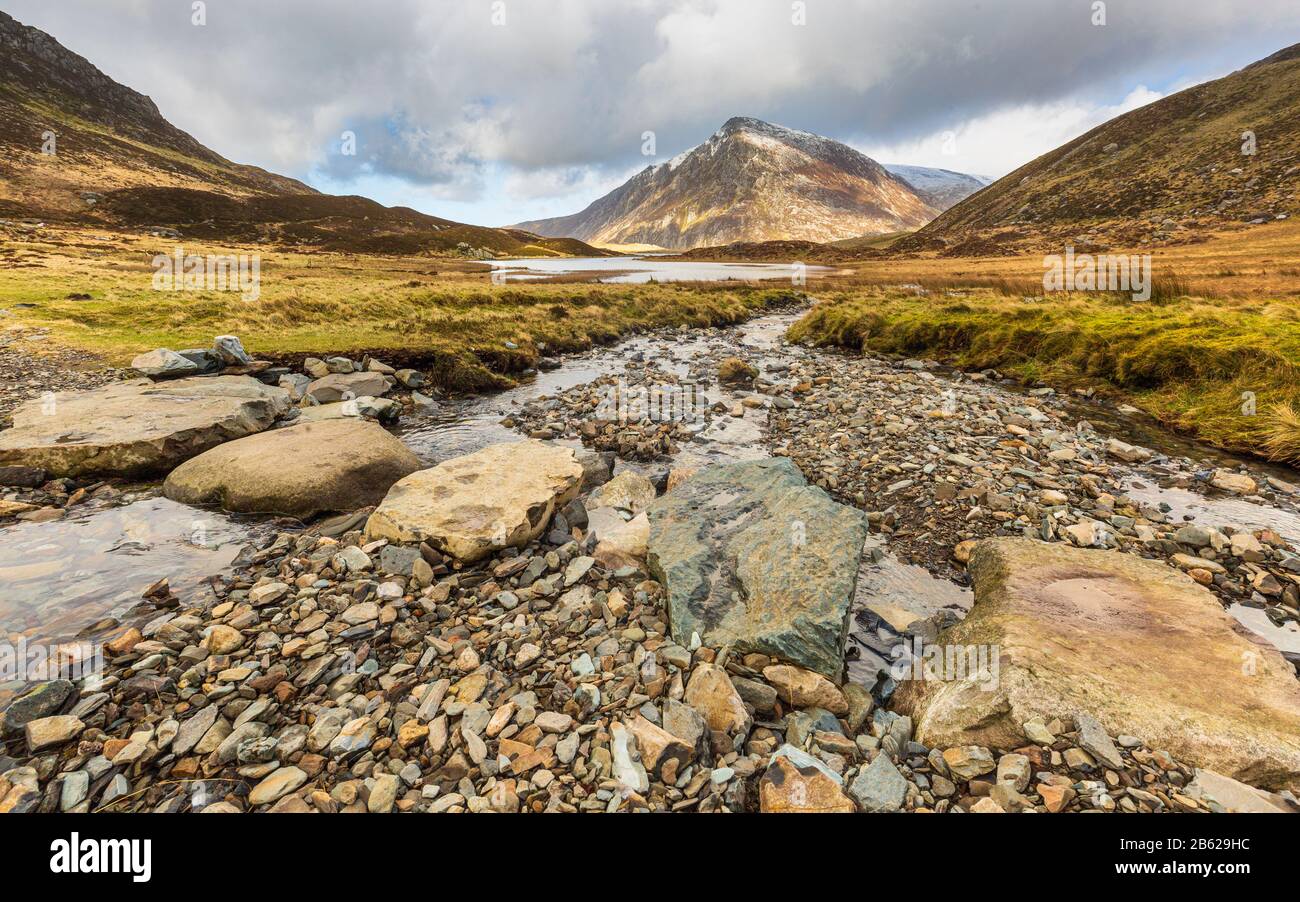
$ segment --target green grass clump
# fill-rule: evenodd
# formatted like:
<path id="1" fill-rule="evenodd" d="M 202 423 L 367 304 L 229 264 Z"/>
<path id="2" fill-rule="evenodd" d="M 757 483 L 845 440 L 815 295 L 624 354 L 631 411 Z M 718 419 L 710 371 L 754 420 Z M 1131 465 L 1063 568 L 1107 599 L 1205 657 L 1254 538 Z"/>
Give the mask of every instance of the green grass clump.
<path id="1" fill-rule="evenodd" d="M 1168 425 L 1225 448 L 1300 462 L 1300 423 L 1281 412 L 1300 408 L 1300 324 L 1295 306 L 1231 304 L 1170 295 L 1177 286 L 1169 286 L 1145 304 L 1124 297 L 1067 295 L 1015 299 L 989 292 L 963 297 L 960 304 L 882 292 L 860 292 L 828 298 L 791 328 L 792 339 L 865 351 L 934 358 L 967 369 L 993 368 L 1024 381 L 1068 388 L 1085 386 L 1117 389 Z"/>

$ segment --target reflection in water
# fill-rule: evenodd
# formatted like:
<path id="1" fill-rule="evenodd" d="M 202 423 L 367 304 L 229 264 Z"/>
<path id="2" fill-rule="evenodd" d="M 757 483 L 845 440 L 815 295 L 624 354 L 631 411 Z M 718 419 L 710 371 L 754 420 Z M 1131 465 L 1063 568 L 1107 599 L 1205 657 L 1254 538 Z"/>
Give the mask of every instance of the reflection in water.
<path id="1" fill-rule="evenodd" d="M 854 651 L 847 664 L 847 676 L 854 682 L 870 685 L 878 669 L 894 663 L 888 652 L 903 640 L 899 635 L 912 623 L 929 618 L 942 611 L 950 611 L 959 618 L 964 617 L 973 604 L 973 594 L 970 589 L 934 576 L 923 567 L 904 563 L 888 553 L 885 539 L 875 534 L 868 536 L 859 567 L 854 599 L 851 607 L 849 648 Z"/>
<path id="2" fill-rule="evenodd" d="M 1198 524 L 1219 529 L 1230 526 L 1252 532 L 1264 529 L 1272 529 L 1292 544 L 1300 541 L 1300 514 L 1275 507 L 1253 503 L 1234 496 L 1209 497 L 1183 488 L 1153 486 L 1142 480 L 1131 480 L 1125 484 L 1125 494 L 1140 503 L 1156 507 L 1163 503 L 1169 506 L 1168 516 L 1171 522 L 1176 524 L 1190 516 Z"/>
<path id="3" fill-rule="evenodd" d="M 1247 606 L 1242 604 L 1233 604 L 1226 611 L 1249 630 L 1264 639 L 1292 660 L 1300 660 L 1300 625 L 1293 621 L 1288 621 L 1280 626 L 1274 623 L 1261 608 Z"/>
<path id="4" fill-rule="evenodd" d="M 225 515 L 196 509 L 157 496 L 116 507 L 80 511 L 56 522 L 15 524 L 0 532 L 0 636 L 19 634 L 35 639 L 64 639 L 77 635 L 81 629 L 106 617 L 118 617 L 141 600 L 141 591 L 165 576 L 183 604 L 202 590 L 203 580 L 229 566 L 250 536 L 249 526 Z"/>

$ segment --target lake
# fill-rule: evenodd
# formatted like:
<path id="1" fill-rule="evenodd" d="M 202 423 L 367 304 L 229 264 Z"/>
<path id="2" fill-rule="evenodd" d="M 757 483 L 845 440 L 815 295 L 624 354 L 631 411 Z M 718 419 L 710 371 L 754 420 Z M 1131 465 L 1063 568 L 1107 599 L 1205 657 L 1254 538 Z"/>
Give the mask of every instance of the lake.
<path id="1" fill-rule="evenodd" d="M 796 275 L 798 263 L 730 263 L 683 261 L 645 256 L 570 258 L 529 258 L 491 261 L 488 265 L 493 269 L 493 278 L 509 281 L 541 281 L 558 277 L 585 276 L 591 281 L 610 283 L 630 283 L 734 280 L 743 281 L 778 280 L 792 281 Z M 831 267 L 803 265 L 801 274 L 808 278 L 822 277 L 834 271 Z"/>

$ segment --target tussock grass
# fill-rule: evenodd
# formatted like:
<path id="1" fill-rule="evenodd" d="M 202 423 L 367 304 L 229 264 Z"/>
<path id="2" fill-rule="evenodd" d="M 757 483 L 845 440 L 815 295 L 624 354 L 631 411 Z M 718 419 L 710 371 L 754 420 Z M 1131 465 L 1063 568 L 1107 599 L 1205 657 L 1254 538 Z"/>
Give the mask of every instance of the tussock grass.
<path id="1" fill-rule="evenodd" d="M 1267 432 L 1264 439 L 1263 447 L 1270 459 L 1284 461 L 1300 461 L 1300 414 L 1291 402 L 1283 402 L 1272 407 L 1267 414 Z"/>

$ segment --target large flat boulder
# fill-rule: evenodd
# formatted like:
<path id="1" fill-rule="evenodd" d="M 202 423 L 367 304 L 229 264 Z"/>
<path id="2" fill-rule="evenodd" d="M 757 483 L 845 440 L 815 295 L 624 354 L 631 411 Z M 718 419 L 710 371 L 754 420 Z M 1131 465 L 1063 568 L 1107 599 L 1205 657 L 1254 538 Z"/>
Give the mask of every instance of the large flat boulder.
<path id="1" fill-rule="evenodd" d="M 521 547 L 542 534 L 554 513 L 578 495 L 584 472 L 572 449 L 531 440 L 493 445 L 409 475 L 395 484 L 367 522 L 366 533 L 371 538 L 402 542 L 428 541 L 434 547 L 466 562 L 476 561 L 506 546 Z"/>
<path id="2" fill-rule="evenodd" d="M 913 716 L 917 740 L 932 747 L 975 745 L 1010 749 L 1025 744 L 1024 723 L 1090 714 L 1112 735 L 1127 734 L 1187 762 L 1259 787 L 1300 789 L 1300 684 L 1283 656 L 1239 627 L 1209 592 L 1167 564 L 1120 552 L 1084 549 L 1020 538 L 997 538 L 976 544 L 969 563 L 976 603 L 965 620 L 940 634 L 936 643 L 944 649 L 982 647 L 998 661 L 984 673 L 942 673 L 933 678 L 903 680 L 896 695 L 898 709 Z"/>
<path id="3" fill-rule="evenodd" d="M 0 466 L 40 467 L 53 476 L 147 476 L 167 472 L 178 464 L 219 444 L 263 431 L 290 408 L 288 392 L 245 376 L 192 377 L 159 384 L 142 378 L 84 391 L 59 393 L 25 403 L 14 411 L 12 428 L 0 432 Z"/>
<path id="4" fill-rule="evenodd" d="M 841 674 L 849 608 L 854 592 L 859 560 L 868 529 L 864 513 L 836 503 L 822 489 L 808 485 L 794 463 L 785 457 L 724 465 L 703 470 L 652 503 L 647 510 L 650 527 L 647 562 L 652 574 L 667 588 L 670 626 L 677 641 L 686 644 L 696 632 L 706 644 L 768 654 L 838 680 Z"/>
<path id="5" fill-rule="evenodd" d="M 267 431 L 218 446 L 183 463 L 169 474 L 164 484 L 164 494 L 175 501 L 191 504 L 215 503 L 233 512 L 272 513 L 304 518 L 326 511 L 350 511 L 379 503 L 396 481 L 421 469 L 421 461 L 396 437 L 372 421 L 351 418 L 301 424 Z"/>

